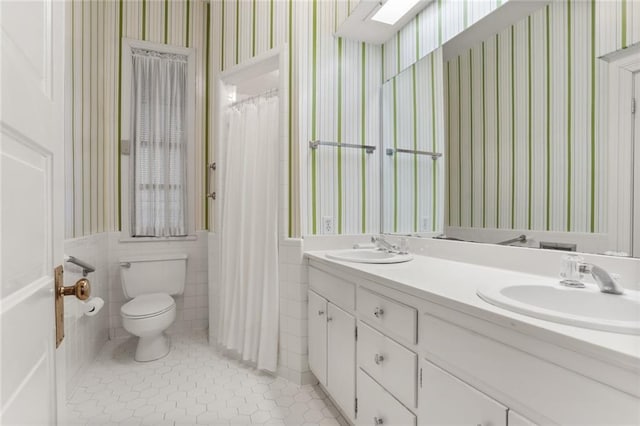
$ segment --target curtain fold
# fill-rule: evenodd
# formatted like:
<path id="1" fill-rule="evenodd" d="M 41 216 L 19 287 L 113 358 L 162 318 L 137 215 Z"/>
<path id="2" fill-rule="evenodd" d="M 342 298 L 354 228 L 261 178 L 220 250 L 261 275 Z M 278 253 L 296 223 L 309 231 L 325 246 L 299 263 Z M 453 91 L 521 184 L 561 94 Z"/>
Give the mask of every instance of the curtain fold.
<path id="1" fill-rule="evenodd" d="M 186 122 L 187 57 L 183 55 L 164 53 L 134 48 L 132 59 L 132 135 L 131 174 L 133 178 L 132 205 L 134 209 L 131 228 L 134 236 L 181 236 L 186 234 L 185 206 L 186 202 L 186 145 L 187 141 Z"/>
<path id="2" fill-rule="evenodd" d="M 226 117 L 227 127 L 224 143 L 224 179 L 222 183 L 221 242 L 222 251 L 221 256 L 218 341 L 222 346 L 241 355 L 242 359 L 256 364 L 259 369 L 273 371 L 277 369 L 279 305 L 278 256 L 278 229 L 277 225 L 278 195 L 278 100 L 276 96 L 258 98 L 228 109 Z"/>

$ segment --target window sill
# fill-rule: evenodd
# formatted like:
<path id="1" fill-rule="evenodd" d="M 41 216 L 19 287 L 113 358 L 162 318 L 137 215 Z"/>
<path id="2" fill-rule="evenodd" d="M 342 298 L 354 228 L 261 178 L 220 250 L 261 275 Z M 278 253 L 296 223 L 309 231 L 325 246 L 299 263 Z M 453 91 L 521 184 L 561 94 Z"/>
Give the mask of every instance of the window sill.
<path id="1" fill-rule="evenodd" d="M 118 239 L 120 243 L 138 243 L 161 242 L 175 242 L 194 241 L 198 240 L 198 234 L 189 234 L 189 235 L 178 237 L 140 237 L 122 236 Z"/>

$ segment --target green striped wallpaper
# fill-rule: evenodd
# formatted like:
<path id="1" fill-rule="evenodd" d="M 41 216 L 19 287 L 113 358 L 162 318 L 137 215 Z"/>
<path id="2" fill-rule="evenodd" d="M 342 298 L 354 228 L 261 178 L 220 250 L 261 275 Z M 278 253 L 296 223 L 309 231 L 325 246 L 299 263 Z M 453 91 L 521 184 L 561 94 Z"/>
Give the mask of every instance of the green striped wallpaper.
<path id="1" fill-rule="evenodd" d="M 338 24 L 344 20 L 349 12 L 349 3 L 345 1 L 315 1 L 300 5 L 297 51 L 301 54 L 298 62 L 300 93 L 298 142 L 303 150 L 308 152 L 307 141 L 314 139 L 344 143 L 380 146 L 379 137 L 379 100 L 381 51 L 380 47 L 333 37 L 333 33 Z M 312 151 L 306 156 L 309 175 L 306 194 L 306 233 L 311 234 L 341 233 L 348 234 L 379 232 L 379 173 L 380 149 L 369 155 L 362 150 L 339 148 L 321 147 L 316 151 Z M 332 218 L 333 230 L 322 229 L 323 218 Z"/>
<path id="2" fill-rule="evenodd" d="M 436 0 L 431 3 L 392 38 L 384 44 L 385 57 L 382 65 L 384 80 L 387 80 L 413 65 L 417 61 L 436 49 L 444 43 L 460 33 L 507 1 L 508 0 Z"/>
<path id="3" fill-rule="evenodd" d="M 289 215 L 289 236 L 324 233 L 320 226 L 323 217 L 332 217 L 334 225 L 332 233 L 378 232 L 379 228 L 379 154 L 365 155 L 363 151 L 343 148 L 321 148 L 317 151 L 308 150 L 308 140 L 315 139 L 347 143 L 379 145 L 379 89 L 381 81 L 381 65 L 380 47 L 334 38 L 332 34 L 355 5 L 355 1 L 334 0 L 284 1 L 222 0 L 212 3 L 214 31 L 214 66 L 217 71 L 226 70 L 272 48 L 283 46 L 287 41 L 290 56 L 288 161 L 289 191 L 288 195 Z"/>
<path id="4" fill-rule="evenodd" d="M 450 161 L 447 173 L 448 193 L 446 217 L 448 226 L 485 228 L 528 229 L 543 231 L 597 233 L 606 232 L 605 205 L 606 151 L 606 65 L 596 57 L 640 41 L 640 1 L 627 1 L 626 12 L 621 2 L 567 0 L 554 2 L 516 24 L 481 42 L 445 65 L 447 141 L 448 153 L 458 161 Z"/>
<path id="5" fill-rule="evenodd" d="M 66 192 L 66 237 L 71 238 L 103 232 L 119 230 L 122 218 L 119 208 L 121 198 L 126 195 L 119 191 L 120 182 L 119 141 L 122 136 L 118 127 L 122 118 L 119 112 L 121 67 L 120 58 L 120 37 L 124 37 L 195 48 L 197 52 L 196 77 L 196 134 L 194 142 L 197 164 L 192 165 L 196 172 L 196 193 L 201 194 L 191 212 L 196 229 L 208 228 L 205 193 L 205 166 L 207 161 L 210 126 L 207 107 L 211 81 L 207 59 L 211 49 L 207 36 L 211 22 L 207 19 L 209 3 L 203 0 L 163 1 L 76 1 L 71 2 L 72 34 L 72 85 L 71 89 L 72 107 L 72 136 L 67 142 L 67 172 L 69 176 Z"/>
<path id="6" fill-rule="evenodd" d="M 443 153 L 445 146 L 444 139 L 445 131 L 443 98 L 442 51 L 438 49 L 417 62 L 408 69 L 393 77 L 382 85 L 382 154 L 388 148 L 398 148 Z M 446 166 L 446 156 L 434 161 L 430 156 L 404 153 L 397 153 L 392 156 L 384 155 L 382 164 L 383 170 L 383 232 L 404 233 L 426 233 L 443 231 L 444 173 Z"/>
<path id="7" fill-rule="evenodd" d="M 120 36 L 194 47 L 198 52 L 196 139 L 198 196 L 193 215 L 198 228 L 208 227 L 204 183 L 206 158 L 215 154 L 206 147 L 213 123 L 207 122 L 207 99 L 212 100 L 212 75 L 270 49 L 288 43 L 289 63 L 288 195 L 290 236 L 322 233 L 322 218 L 334 218 L 334 233 L 376 232 L 380 229 L 379 149 L 372 156 L 356 150 L 324 148 L 309 153 L 307 142 L 312 138 L 380 146 L 379 91 L 381 84 L 409 67 L 504 2 L 489 0 L 435 0 L 382 47 L 332 38 L 333 30 L 356 5 L 356 0 L 220 0 L 209 3 L 204 0 L 162 1 L 104 1 L 73 1 L 73 92 L 72 137 L 68 144 L 67 237 L 119 229 L 121 218 L 119 210 L 119 122 Z M 446 92 L 442 129 L 448 136 L 443 163 L 449 167 L 446 181 L 431 169 L 430 194 L 447 192 L 445 219 L 454 226 L 480 225 L 526 226 L 599 230 L 604 219 L 598 216 L 599 156 L 584 156 L 583 140 L 588 140 L 587 153 L 600 151 L 597 95 L 583 101 L 584 92 L 595 93 L 599 84 L 588 77 L 598 73 L 598 65 L 588 59 L 640 41 L 640 7 L 637 0 L 619 2 L 576 0 L 571 18 L 571 46 L 585 37 L 592 49 L 591 56 L 574 47 L 571 73 L 561 62 L 570 40 L 561 31 L 567 26 L 568 16 L 558 17 L 555 6 L 531 18 L 532 43 L 529 50 L 527 23 L 522 23 L 485 42 L 485 56 L 476 48 L 444 66 L 444 88 L 434 73 L 433 93 Z M 561 117 L 551 108 L 544 108 L 544 100 L 561 94 L 536 80 L 528 87 L 526 63 L 532 63 L 531 75 L 544 77 L 543 82 L 572 76 L 571 115 L 561 115 L 572 120 L 571 130 L 555 122 Z M 561 213 L 554 210 L 561 190 L 573 194 Z M 426 228 L 423 213 L 416 213 L 416 204 L 410 221 L 413 228 Z M 484 118 L 459 106 L 470 99 L 474 110 L 486 102 Z M 558 161 L 571 148 L 571 167 L 561 172 Z M 586 176 L 576 176 L 582 161 L 597 172 Z M 438 229 L 438 205 L 432 202 L 431 227 Z M 588 205 L 588 217 L 576 217 L 576 206 Z M 410 175 L 414 191 L 422 176 L 414 172 Z M 597 31 L 589 33 L 590 19 L 594 19 Z M 565 144 L 556 143 L 556 135 L 564 134 Z M 492 161 L 498 145 L 504 154 Z M 440 110 L 432 105 L 427 114 Z"/>

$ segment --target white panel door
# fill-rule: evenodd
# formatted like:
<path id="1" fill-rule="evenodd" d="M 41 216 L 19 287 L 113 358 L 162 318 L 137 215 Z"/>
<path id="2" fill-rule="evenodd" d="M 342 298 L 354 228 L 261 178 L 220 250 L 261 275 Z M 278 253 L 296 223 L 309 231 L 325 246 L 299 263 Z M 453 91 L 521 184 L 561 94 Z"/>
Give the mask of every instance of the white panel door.
<path id="1" fill-rule="evenodd" d="M 432 425 L 460 425 L 507 426 L 507 408 L 499 403 L 431 363 L 423 359 L 420 363 L 422 381 L 419 390 L 419 411 L 418 420 L 419 424 Z"/>
<path id="2" fill-rule="evenodd" d="M 327 319 L 328 328 L 327 335 L 328 342 L 327 361 L 327 387 L 330 393 L 351 421 L 355 421 L 355 350 L 356 346 L 355 333 L 356 320 L 353 316 L 329 302 L 328 304 Z"/>
<path id="3" fill-rule="evenodd" d="M 325 386 L 327 385 L 327 301 L 322 297 L 313 291 L 308 291 L 308 339 L 309 365 L 311 370 L 319 381 Z"/>
<path id="4" fill-rule="evenodd" d="M 65 28 L 66 3 L 52 0 L 0 1 L 0 72 L 1 76 L 0 99 L 0 314 L 0 424 L 56 424 L 58 414 L 56 397 L 59 393 L 56 384 L 54 296 L 54 266 L 63 262 L 64 173 L 63 168 L 65 57 Z"/>

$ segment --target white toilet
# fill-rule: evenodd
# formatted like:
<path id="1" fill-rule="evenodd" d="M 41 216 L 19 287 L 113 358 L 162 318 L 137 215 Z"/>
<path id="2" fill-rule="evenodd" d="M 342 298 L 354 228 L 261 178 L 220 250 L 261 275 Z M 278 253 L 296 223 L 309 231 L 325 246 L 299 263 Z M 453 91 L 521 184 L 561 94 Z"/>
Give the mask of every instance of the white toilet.
<path id="1" fill-rule="evenodd" d="M 185 283 L 187 254 L 172 254 L 128 257 L 120 259 L 121 281 L 125 296 L 130 300 L 121 307 L 121 313 L 124 329 L 134 335 L 139 337 L 135 357 L 135 361 L 152 361 L 166 356 L 170 349 L 169 340 L 164 332 L 174 321 L 176 317 L 176 305 L 172 295 L 179 295 L 183 293 Z"/>

